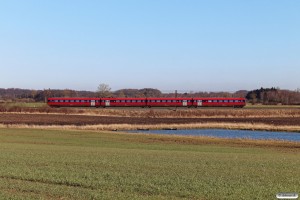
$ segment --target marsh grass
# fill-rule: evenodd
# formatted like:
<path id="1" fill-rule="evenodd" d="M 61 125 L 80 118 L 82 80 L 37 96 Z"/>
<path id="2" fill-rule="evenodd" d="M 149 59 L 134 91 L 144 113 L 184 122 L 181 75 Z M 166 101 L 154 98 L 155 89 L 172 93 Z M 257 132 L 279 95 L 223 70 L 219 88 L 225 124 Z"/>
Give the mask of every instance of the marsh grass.
<path id="1" fill-rule="evenodd" d="M 16 124 L 0 124 L 0 128 L 23 128 L 46 129 L 51 129 L 74 130 L 106 130 L 110 131 L 115 130 L 128 130 L 147 129 L 151 129 L 155 130 L 167 128 L 188 129 L 221 129 L 244 130 L 254 130 L 277 131 L 300 132 L 300 126 L 280 126 L 264 124 L 256 123 L 236 123 L 214 122 L 210 122 L 208 123 L 201 123 L 179 124 L 152 124 L 148 125 L 132 124 L 107 124 L 85 125 L 79 125 L 81 126 L 73 125 L 38 125 Z"/>
<path id="2" fill-rule="evenodd" d="M 289 191 L 299 193 L 300 155 L 299 148 L 276 148 L 259 148 L 252 146 L 241 146 L 227 143 L 232 141 L 240 144 L 239 140 L 230 140 L 222 144 L 223 139 L 170 136 L 146 135 L 105 132 L 85 131 L 48 130 L 0 128 L 0 198 L 5 199 L 275 199 L 275 193 Z M 293 143 L 286 143 L 287 147 Z"/>

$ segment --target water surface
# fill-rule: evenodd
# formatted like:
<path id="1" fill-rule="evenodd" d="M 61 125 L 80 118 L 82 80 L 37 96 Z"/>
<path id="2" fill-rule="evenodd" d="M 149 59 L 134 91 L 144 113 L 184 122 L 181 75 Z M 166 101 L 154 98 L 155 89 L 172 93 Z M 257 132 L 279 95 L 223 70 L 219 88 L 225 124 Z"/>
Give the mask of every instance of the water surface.
<path id="1" fill-rule="evenodd" d="M 148 131 L 144 130 L 130 131 L 128 132 L 135 133 L 160 134 L 173 135 L 182 135 L 203 136 L 215 137 L 226 138 L 246 138 L 250 139 L 267 140 L 278 140 L 295 141 L 300 142 L 300 133 L 290 132 L 281 132 L 265 131 L 261 131 L 239 130 L 217 129 L 190 129 L 186 130 L 150 130 Z"/>

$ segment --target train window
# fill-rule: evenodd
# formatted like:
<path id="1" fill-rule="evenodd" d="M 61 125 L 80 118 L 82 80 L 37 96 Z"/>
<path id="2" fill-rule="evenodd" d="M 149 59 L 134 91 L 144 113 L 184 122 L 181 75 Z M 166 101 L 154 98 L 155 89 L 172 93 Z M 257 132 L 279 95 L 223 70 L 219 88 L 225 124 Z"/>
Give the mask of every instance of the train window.
<path id="1" fill-rule="evenodd" d="M 235 101 L 233 100 L 229 100 L 229 102 L 233 103 Z"/>
<path id="2" fill-rule="evenodd" d="M 121 100 L 116 100 L 116 103 L 119 103 L 120 101 Z"/>
<path id="3" fill-rule="evenodd" d="M 219 101 L 217 100 L 213 100 L 214 103 L 217 103 Z"/>
<path id="4" fill-rule="evenodd" d="M 132 103 L 136 103 L 136 100 L 132 100 Z"/>
<path id="5" fill-rule="evenodd" d="M 225 103 L 229 102 L 227 101 L 229 100 L 224 100 Z"/>
<path id="6" fill-rule="evenodd" d="M 70 102 L 74 102 L 74 100 L 70 100 Z"/>
<path id="7" fill-rule="evenodd" d="M 158 103 L 162 101 L 158 100 L 157 100 Z"/>
<path id="8" fill-rule="evenodd" d="M 137 100 L 136 102 L 140 103 L 141 101 L 142 100 Z"/>
<path id="9" fill-rule="evenodd" d="M 211 101 L 213 100 L 208 100 L 209 103 L 213 102 Z"/>

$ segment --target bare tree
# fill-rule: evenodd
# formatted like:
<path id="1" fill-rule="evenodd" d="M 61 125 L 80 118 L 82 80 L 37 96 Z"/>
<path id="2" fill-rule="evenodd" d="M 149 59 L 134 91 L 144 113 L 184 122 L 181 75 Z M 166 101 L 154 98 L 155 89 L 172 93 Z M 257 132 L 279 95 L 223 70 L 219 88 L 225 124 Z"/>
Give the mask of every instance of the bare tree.
<path id="1" fill-rule="evenodd" d="M 101 83 L 101 85 L 100 83 L 97 89 L 97 93 L 99 97 L 110 97 L 112 95 L 111 90 L 111 89 L 108 84 Z"/>

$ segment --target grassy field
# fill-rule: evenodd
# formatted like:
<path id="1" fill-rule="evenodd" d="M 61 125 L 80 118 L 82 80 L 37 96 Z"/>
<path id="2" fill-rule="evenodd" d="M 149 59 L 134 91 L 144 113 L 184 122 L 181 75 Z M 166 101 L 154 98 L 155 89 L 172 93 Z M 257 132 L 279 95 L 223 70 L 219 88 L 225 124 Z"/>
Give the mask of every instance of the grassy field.
<path id="1" fill-rule="evenodd" d="M 37 108 L 42 107 L 47 105 L 46 103 L 40 102 L 6 102 L 8 103 L 4 103 L 0 104 L 2 105 L 9 108 L 12 107 L 30 108 Z"/>
<path id="2" fill-rule="evenodd" d="M 275 194 L 279 192 L 299 192 L 300 178 L 300 144 L 277 142 L 230 140 L 206 138 L 165 136 L 153 135 L 142 135 L 102 132 L 45 130 L 27 129 L 12 129 L 0 128 L 0 199 L 276 199 Z"/>

